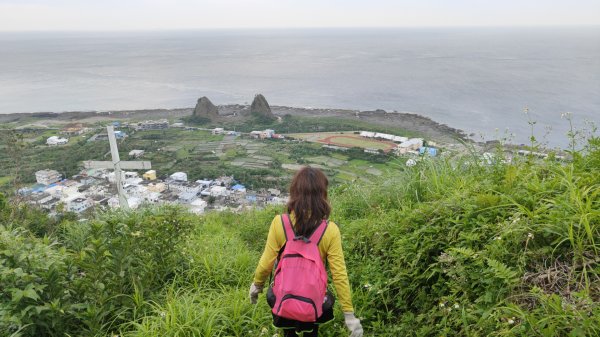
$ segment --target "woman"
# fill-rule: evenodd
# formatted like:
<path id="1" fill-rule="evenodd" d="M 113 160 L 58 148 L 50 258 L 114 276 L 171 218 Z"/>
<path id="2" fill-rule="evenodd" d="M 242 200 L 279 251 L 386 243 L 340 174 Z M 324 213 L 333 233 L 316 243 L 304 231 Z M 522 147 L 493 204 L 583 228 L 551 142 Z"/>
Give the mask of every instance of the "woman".
<path id="1" fill-rule="evenodd" d="M 266 280 L 272 270 L 279 253 L 286 243 L 286 230 L 284 223 L 291 224 L 295 236 L 294 241 L 300 238 L 309 242 L 308 238 L 319 228 L 322 235 L 318 244 L 318 251 L 323 263 L 327 261 L 345 318 L 346 325 L 351 332 L 351 337 L 362 337 L 363 330 L 359 320 L 355 317 L 351 299 L 349 283 L 342 249 L 340 232 L 338 226 L 331 221 L 327 222 L 324 231 L 320 227 L 324 220 L 328 219 L 331 209 L 327 199 L 327 192 L 328 182 L 327 178 L 320 170 L 309 167 L 304 167 L 294 175 L 290 188 L 290 198 L 286 208 L 289 215 L 276 216 L 273 220 L 269 230 L 266 246 L 255 273 L 253 283 L 250 288 L 250 300 L 255 305 L 258 295 L 262 291 Z M 284 327 L 284 336 L 296 336 L 300 332 L 304 332 L 304 337 L 318 336 L 318 324 L 333 318 L 333 309 L 329 308 L 317 319 L 317 323 L 308 323 L 290 320 L 281 321 L 274 315 L 276 326 Z"/>

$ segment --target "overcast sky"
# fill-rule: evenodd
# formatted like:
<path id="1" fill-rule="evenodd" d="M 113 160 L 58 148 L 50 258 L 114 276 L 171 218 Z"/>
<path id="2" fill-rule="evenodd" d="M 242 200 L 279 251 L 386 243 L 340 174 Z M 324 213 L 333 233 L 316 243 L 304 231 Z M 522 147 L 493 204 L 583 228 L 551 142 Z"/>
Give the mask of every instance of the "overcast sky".
<path id="1" fill-rule="evenodd" d="M 319 27 L 392 27 L 415 26 L 487 26 L 600 25 L 600 0 L 360 0 L 119 0 L 0 0 L 0 31 L 39 30 L 132 30 L 222 28 Z"/>

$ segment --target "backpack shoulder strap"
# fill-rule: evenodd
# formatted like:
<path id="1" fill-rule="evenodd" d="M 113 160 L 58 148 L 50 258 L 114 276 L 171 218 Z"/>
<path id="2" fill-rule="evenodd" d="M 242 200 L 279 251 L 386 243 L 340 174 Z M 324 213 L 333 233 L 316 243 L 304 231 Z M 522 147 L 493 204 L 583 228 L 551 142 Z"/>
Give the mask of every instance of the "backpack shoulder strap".
<path id="1" fill-rule="evenodd" d="M 282 224 L 284 231 L 286 242 L 291 239 L 295 239 L 295 233 L 292 227 L 290 219 L 289 214 L 282 214 L 281 217 Z"/>
<path id="2" fill-rule="evenodd" d="M 317 247 L 318 246 L 328 226 L 329 221 L 324 219 L 322 222 L 315 230 L 311 235 L 310 238 L 311 241 L 316 243 Z"/>

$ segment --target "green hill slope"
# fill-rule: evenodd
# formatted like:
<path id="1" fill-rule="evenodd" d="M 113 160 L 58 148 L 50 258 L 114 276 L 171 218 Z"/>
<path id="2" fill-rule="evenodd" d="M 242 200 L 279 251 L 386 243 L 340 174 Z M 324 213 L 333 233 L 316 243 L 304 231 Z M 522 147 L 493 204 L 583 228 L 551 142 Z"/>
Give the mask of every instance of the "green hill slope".
<path id="1" fill-rule="evenodd" d="M 333 220 L 340 224 L 356 310 L 368 336 L 587 336 L 600 335 L 600 140 L 592 139 L 583 155 L 576 154 L 572 163 L 524 158 L 510 164 L 483 165 L 477 158 L 423 161 L 416 166 L 370 184 L 347 184 L 332 190 Z M 246 294 L 272 218 L 282 209 L 270 209 L 239 214 L 213 213 L 199 218 L 174 208 L 143 209 L 132 213 L 110 212 L 84 222 L 46 218 L 43 214 L 9 205 L 0 199 L 0 330 L 11 336 L 117 335 L 124 336 L 273 336 L 275 331 L 263 296 L 257 306 L 250 305 Z M 337 319 L 322 330 L 325 337 L 347 335 L 338 307 Z"/>

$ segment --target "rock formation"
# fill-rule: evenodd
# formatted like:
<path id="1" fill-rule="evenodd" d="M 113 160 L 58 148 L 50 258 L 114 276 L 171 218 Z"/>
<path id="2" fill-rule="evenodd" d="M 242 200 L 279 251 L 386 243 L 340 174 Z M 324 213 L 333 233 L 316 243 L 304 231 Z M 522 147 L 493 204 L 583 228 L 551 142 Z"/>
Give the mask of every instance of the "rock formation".
<path id="1" fill-rule="evenodd" d="M 219 116 L 219 112 L 218 114 L 218 109 L 206 96 L 202 96 L 197 102 L 196 106 L 194 110 L 193 115 L 194 116 L 202 117 L 212 119 Z"/>
<path id="2" fill-rule="evenodd" d="M 251 115 L 259 117 L 265 117 L 273 119 L 277 118 L 273 114 L 269 105 L 265 97 L 261 94 L 257 94 L 254 99 L 250 107 L 250 111 Z"/>

